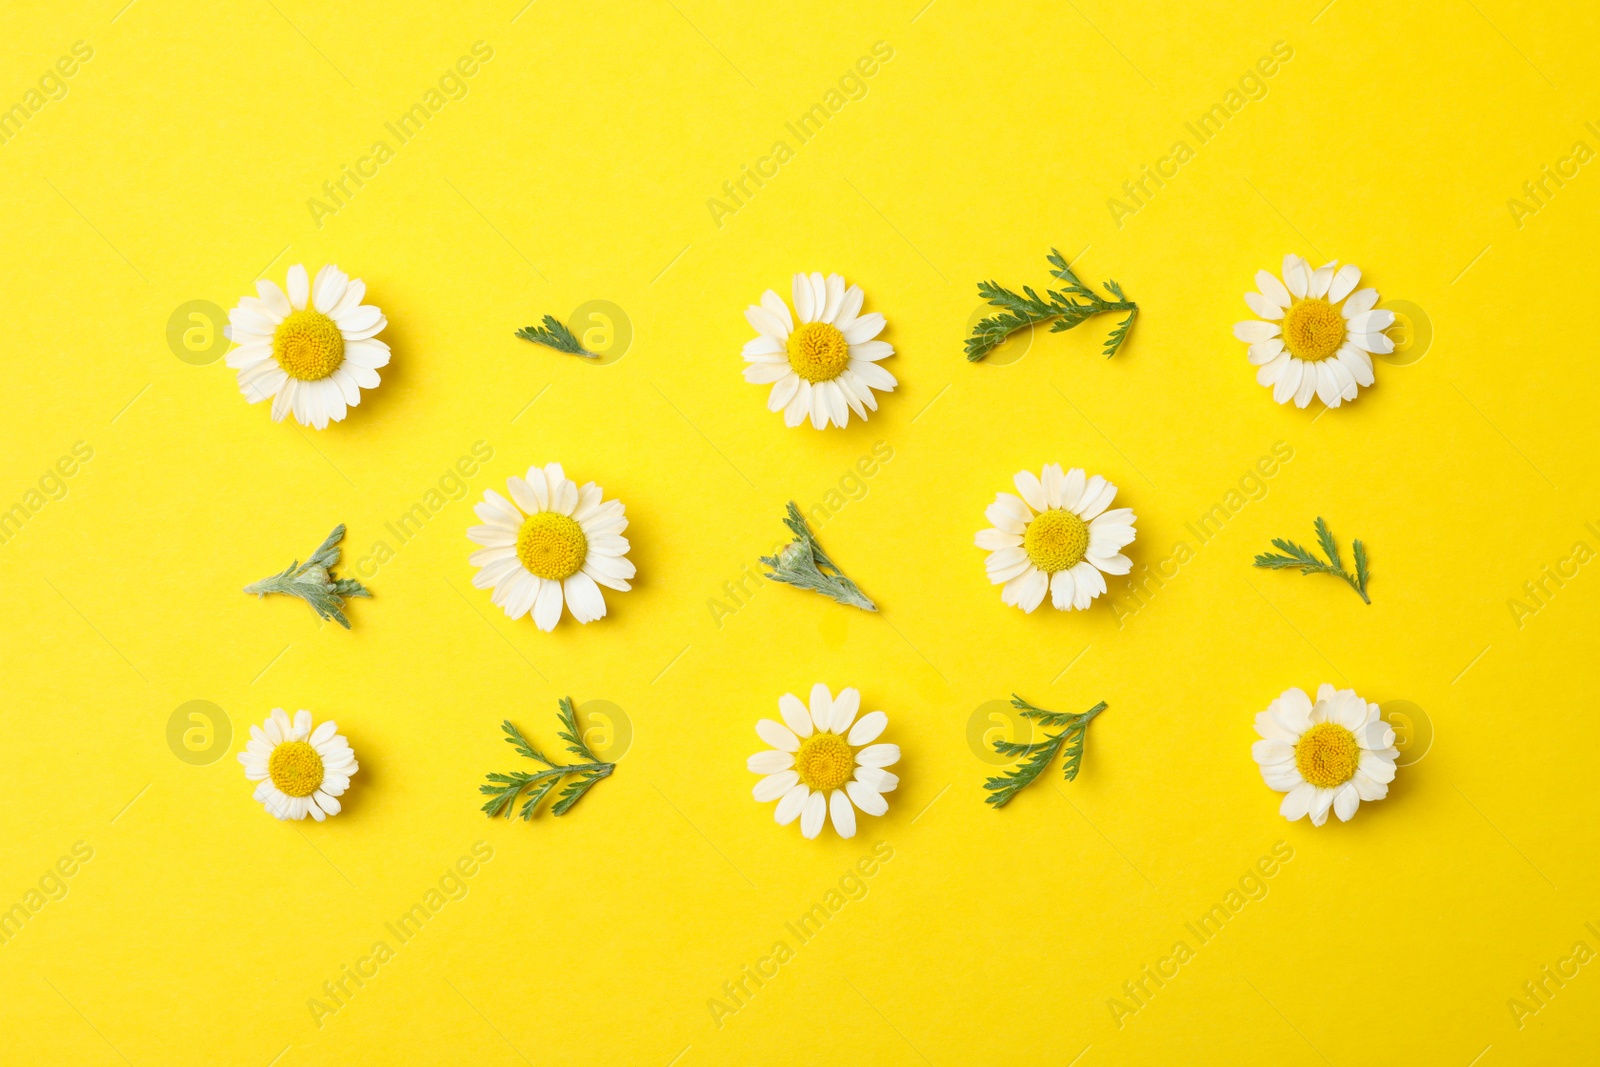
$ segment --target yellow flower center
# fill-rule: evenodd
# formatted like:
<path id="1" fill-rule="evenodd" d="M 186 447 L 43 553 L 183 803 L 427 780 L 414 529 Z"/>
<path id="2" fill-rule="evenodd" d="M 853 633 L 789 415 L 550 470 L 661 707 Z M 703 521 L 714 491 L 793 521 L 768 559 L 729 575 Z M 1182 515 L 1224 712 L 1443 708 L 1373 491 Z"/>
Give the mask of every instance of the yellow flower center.
<path id="1" fill-rule="evenodd" d="M 1041 570 L 1048 574 L 1071 568 L 1084 559 L 1087 551 L 1089 537 L 1087 524 L 1073 512 L 1058 508 L 1042 512 L 1026 526 L 1024 537 L 1024 548 L 1031 561 Z"/>
<path id="2" fill-rule="evenodd" d="M 1346 336 L 1346 324 L 1339 310 L 1323 298 L 1309 298 L 1297 302 L 1288 311 L 1283 322 L 1282 331 L 1285 346 L 1294 357 L 1309 361 L 1319 361 L 1333 355 L 1338 351 Z"/>
<path id="3" fill-rule="evenodd" d="M 848 366 L 849 358 L 848 344 L 840 330 L 828 323 L 811 322 L 802 325 L 792 333 L 787 343 L 789 363 L 797 375 L 813 383 L 837 378 Z"/>
<path id="4" fill-rule="evenodd" d="M 273 356 L 290 377 L 301 380 L 319 380 L 331 376 L 344 360 L 344 339 L 336 323 L 326 315 L 309 308 L 293 312 L 276 327 L 273 338 Z"/>
<path id="5" fill-rule="evenodd" d="M 1303 734 L 1295 747 L 1295 759 L 1298 770 L 1306 781 L 1320 788 L 1332 788 L 1352 779 L 1359 763 L 1360 749 L 1353 732 L 1335 723 L 1324 722 L 1313 726 Z"/>
<path id="6" fill-rule="evenodd" d="M 573 519 L 555 512 L 545 511 L 528 516 L 521 527 L 516 546 L 518 557 L 527 570 L 541 578 L 549 580 L 563 580 L 578 572 L 586 560 L 588 543 L 580 525 Z"/>
<path id="7" fill-rule="evenodd" d="M 277 745 L 271 753 L 268 768 L 271 780 L 278 790 L 290 797 L 303 797 L 311 795 L 321 786 L 324 776 L 324 766 L 321 757 L 312 745 L 305 741 L 292 741 Z"/>
<path id="8" fill-rule="evenodd" d="M 827 792 L 841 788 L 849 781 L 854 768 L 854 752 L 850 745 L 838 734 L 822 732 L 814 734 L 803 740 L 795 759 L 795 768 L 802 782 L 812 789 Z"/>

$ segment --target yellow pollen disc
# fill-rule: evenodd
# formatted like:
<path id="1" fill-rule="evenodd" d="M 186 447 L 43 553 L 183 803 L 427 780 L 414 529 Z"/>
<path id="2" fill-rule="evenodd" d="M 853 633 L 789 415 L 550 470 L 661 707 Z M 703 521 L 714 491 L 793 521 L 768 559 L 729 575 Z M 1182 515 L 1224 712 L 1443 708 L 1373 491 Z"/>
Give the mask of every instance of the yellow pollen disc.
<path id="1" fill-rule="evenodd" d="M 324 776 L 324 766 L 321 757 L 310 743 L 303 741 L 292 741 L 277 745 L 270 755 L 268 768 L 271 781 L 284 794 L 291 797 L 303 797 L 311 795 L 321 786 Z"/>
<path id="2" fill-rule="evenodd" d="M 344 360 L 344 339 L 336 323 L 326 315 L 309 308 L 293 312 L 277 326 L 273 336 L 272 351 L 277 362 L 290 377 L 300 380 L 319 380 L 331 376 Z"/>
<path id="3" fill-rule="evenodd" d="M 1295 759 L 1298 770 L 1306 781 L 1320 788 L 1332 788 L 1352 779 L 1359 763 L 1360 749 L 1353 732 L 1335 723 L 1324 722 L 1313 726 L 1303 734 L 1295 747 Z"/>
<path id="4" fill-rule="evenodd" d="M 541 578 L 549 580 L 563 580 L 578 572 L 586 560 L 588 543 L 580 525 L 573 519 L 555 512 L 545 511 L 528 516 L 522 525 L 516 544 L 517 555 L 526 569 Z"/>
<path id="5" fill-rule="evenodd" d="M 1031 561 L 1041 570 L 1048 574 L 1071 568 L 1084 559 L 1089 542 L 1088 525 L 1071 511 L 1057 508 L 1042 512 L 1026 526 L 1024 537 L 1024 548 Z"/>
<path id="6" fill-rule="evenodd" d="M 837 378 L 848 366 L 849 358 L 848 344 L 840 330 L 828 323 L 811 322 L 802 325 L 792 333 L 787 343 L 789 363 L 797 375 L 813 383 Z"/>
<path id="7" fill-rule="evenodd" d="M 816 733 L 803 740 L 795 758 L 795 769 L 803 783 L 815 790 L 827 792 L 841 788 L 849 781 L 854 768 L 854 752 L 844 738 L 835 733 Z"/>
<path id="8" fill-rule="evenodd" d="M 1285 346 L 1292 355 L 1303 360 L 1318 361 L 1335 355 L 1346 337 L 1346 323 L 1340 311 L 1323 298 L 1307 298 L 1296 303 L 1288 310 L 1282 325 L 1282 333 Z"/>

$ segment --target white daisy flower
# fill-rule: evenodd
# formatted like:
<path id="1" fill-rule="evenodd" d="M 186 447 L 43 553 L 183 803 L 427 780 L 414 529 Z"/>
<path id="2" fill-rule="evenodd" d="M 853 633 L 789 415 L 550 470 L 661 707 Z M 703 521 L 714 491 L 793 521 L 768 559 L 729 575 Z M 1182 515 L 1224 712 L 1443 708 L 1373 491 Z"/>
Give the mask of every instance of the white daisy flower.
<path id="1" fill-rule="evenodd" d="M 1248 360 L 1258 366 L 1257 382 L 1273 389 L 1273 400 L 1305 408 L 1316 395 L 1330 408 L 1356 398 L 1358 389 L 1375 383 L 1370 353 L 1385 354 L 1393 352 L 1394 344 L 1382 331 L 1395 323 L 1393 312 L 1373 309 L 1379 297 L 1375 288 L 1353 291 L 1361 276 L 1357 266 L 1333 261 L 1313 270 L 1306 261 L 1291 253 L 1284 257 L 1282 282 L 1264 269 L 1255 275 L 1260 292 L 1245 293 L 1245 302 L 1260 318 L 1235 323 L 1234 336 L 1249 345 Z"/>
<path id="2" fill-rule="evenodd" d="M 1395 774 L 1398 752 L 1393 729 L 1379 717 L 1379 705 L 1366 702 L 1352 690 L 1337 690 L 1325 683 L 1318 690 L 1315 705 L 1300 688 L 1289 688 L 1255 718 L 1255 727 L 1263 739 L 1254 743 L 1252 753 L 1269 788 L 1286 793 L 1279 812 L 1291 822 L 1309 814 L 1313 826 L 1322 826 L 1331 808 L 1343 822 L 1352 818 L 1361 802 L 1383 799 Z"/>
<path id="3" fill-rule="evenodd" d="M 336 722 L 329 720 L 314 728 L 310 711 L 298 710 L 292 722 L 282 708 L 274 709 L 262 726 L 250 725 L 251 739 L 238 755 L 248 779 L 259 782 L 253 797 L 279 820 L 313 818 L 319 822 L 342 811 L 337 798 L 348 789 L 351 777 L 359 768 L 347 740 L 337 733 Z"/>
<path id="4" fill-rule="evenodd" d="M 1049 464 L 1037 477 L 1030 471 L 1018 472 L 1013 480 L 1022 497 L 1000 492 L 984 514 L 994 526 L 976 533 L 975 544 L 990 552 L 985 565 L 992 584 L 1003 584 L 1002 601 L 1030 613 L 1040 605 L 1048 588 L 1053 606 L 1059 610 L 1084 609 L 1107 588 L 1103 574 L 1124 575 L 1131 569 L 1131 562 L 1120 550 L 1135 539 L 1135 515 L 1128 507 L 1105 511 L 1116 495 L 1116 487 L 1098 475 L 1086 478 L 1084 470 L 1076 468 L 1064 473 L 1058 464 Z"/>
<path id="5" fill-rule="evenodd" d="M 793 282 L 794 309 L 800 324 L 797 328 L 786 303 L 770 288 L 762 295 L 760 304 L 748 307 L 745 318 L 759 335 L 744 345 L 745 380 L 758 384 L 773 383 L 768 402 L 769 411 L 783 410 L 786 426 L 797 426 L 809 416 L 814 427 L 820 430 L 831 424 L 844 428 L 852 411 L 865 422 L 868 409 L 878 410 L 873 391 L 893 392 L 898 380 L 877 363 L 895 352 L 889 343 L 876 339 L 886 325 L 882 313 L 860 314 L 864 296 L 860 286 L 845 287 L 843 276 L 797 273 Z"/>
<path id="6" fill-rule="evenodd" d="M 227 366 L 238 369 L 240 390 L 251 404 L 273 398 L 272 419 L 280 422 L 291 412 L 300 424 L 324 429 L 329 421 L 342 421 L 348 408 L 360 404 L 360 390 L 379 386 L 377 369 L 387 365 L 391 354 L 388 345 L 375 337 L 388 323 L 378 307 L 362 304 L 366 287 L 360 279 L 352 280 L 331 263 L 320 269 L 313 285 L 304 266 L 297 263 L 287 271 L 287 295 L 268 279 L 257 280 L 258 297 L 241 297 L 223 333 L 238 346 L 226 354 Z"/>
<path id="7" fill-rule="evenodd" d="M 469 556 L 469 564 L 481 568 L 471 581 L 479 589 L 493 589 L 492 600 L 514 620 L 530 613 L 541 631 L 553 631 L 562 614 L 563 603 L 576 621 L 584 624 L 604 617 L 608 610 L 599 586 L 629 592 L 636 568 L 626 557 L 631 545 L 621 534 L 628 524 L 621 501 L 602 501 L 603 490 L 591 481 L 580 488 L 564 475 L 561 465 L 553 462 L 542 468 L 530 467 L 525 478 L 508 478 L 509 500 L 490 489 L 474 510 L 484 524 L 468 528 L 467 537 L 483 548 Z"/>
<path id="8" fill-rule="evenodd" d="M 748 770 L 764 776 L 752 790 L 756 802 L 778 801 L 774 817 L 779 825 L 787 825 L 799 817 L 803 837 L 813 839 L 819 835 L 829 814 L 840 837 L 851 838 L 856 832 L 855 809 L 876 817 L 886 813 L 888 805 L 882 794 L 896 789 L 899 777 L 884 769 L 900 761 L 899 745 L 874 743 L 887 726 L 888 717 L 881 709 L 856 718 L 861 696 L 855 688 L 844 688 L 835 699 L 826 685 L 819 682 L 811 690 L 809 708 L 791 693 L 778 700 L 783 723 L 761 718 L 755 732 L 771 747 L 748 758 Z"/>

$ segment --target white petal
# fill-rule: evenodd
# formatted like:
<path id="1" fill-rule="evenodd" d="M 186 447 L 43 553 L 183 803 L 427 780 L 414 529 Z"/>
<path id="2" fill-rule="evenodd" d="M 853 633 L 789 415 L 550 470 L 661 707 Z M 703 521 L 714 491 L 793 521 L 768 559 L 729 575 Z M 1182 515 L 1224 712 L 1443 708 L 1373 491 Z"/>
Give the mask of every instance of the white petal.
<path id="1" fill-rule="evenodd" d="M 1341 310 L 1345 318 L 1349 318 L 1367 311 L 1373 308 L 1378 300 L 1379 294 L 1375 288 L 1367 288 L 1356 291 L 1346 301 Z"/>
<path id="2" fill-rule="evenodd" d="M 792 753 L 773 749 L 769 749 L 749 756 L 747 760 L 747 769 L 754 773 L 765 775 L 772 775 L 794 767 L 794 757 Z"/>
<path id="3" fill-rule="evenodd" d="M 781 298 L 773 291 L 769 289 L 763 293 L 760 301 L 761 307 L 767 311 L 783 328 L 783 336 L 787 337 L 794 329 L 794 323 L 788 307 Z"/>
<path id="4" fill-rule="evenodd" d="M 781 770 L 760 780 L 753 788 L 752 795 L 757 802 L 767 802 L 776 800 L 783 796 L 799 782 L 798 774 L 793 770 Z"/>
<path id="5" fill-rule="evenodd" d="M 1267 340 L 1281 335 L 1281 327 L 1271 322 L 1256 320 L 1245 320 L 1235 324 L 1233 328 L 1234 337 L 1248 344 L 1252 344 Z"/>
<path id="6" fill-rule="evenodd" d="M 1307 294 L 1309 283 L 1309 270 L 1307 264 L 1299 257 L 1291 253 L 1286 255 L 1283 262 L 1283 275 L 1286 286 L 1291 294 L 1297 298 L 1304 298 Z"/>
<path id="7" fill-rule="evenodd" d="M 776 721 L 763 718 L 757 722 L 755 729 L 760 738 L 775 749 L 790 753 L 797 751 L 800 745 L 799 740 L 791 730 Z"/>
<path id="8" fill-rule="evenodd" d="M 853 746 L 867 745 L 881 735 L 887 725 L 888 718 L 885 712 L 877 710 L 862 716 L 851 728 L 847 738 L 848 743 Z"/>
<path id="9" fill-rule="evenodd" d="M 793 694 L 784 694 L 779 700 L 780 713 L 785 723 L 798 738 L 810 737 L 815 728 L 811 715 L 802 702 Z"/>
<path id="10" fill-rule="evenodd" d="M 304 310 L 309 296 L 309 278 L 305 267 L 301 264 L 295 264 L 288 269 L 286 279 L 287 296 L 291 305 L 294 310 Z"/>
<path id="11" fill-rule="evenodd" d="M 1381 332 L 1394 324 L 1396 318 L 1391 310 L 1372 310 L 1351 316 L 1348 320 L 1348 329 L 1351 334 L 1373 334 Z"/>
<path id="12" fill-rule="evenodd" d="M 831 720 L 833 698 L 829 688 L 823 683 L 819 682 L 814 684 L 810 692 L 809 712 L 812 720 L 818 730 L 826 731 Z"/>
<path id="13" fill-rule="evenodd" d="M 568 609 L 580 624 L 598 620 L 606 615 L 607 609 L 603 596 L 594 580 L 589 576 L 581 571 L 568 577 L 561 583 L 565 601 Z"/>
<path id="14" fill-rule="evenodd" d="M 1272 303 L 1282 308 L 1287 308 L 1292 302 L 1292 297 L 1280 280 L 1265 270 L 1257 271 L 1255 278 L 1258 288 L 1263 296 Z"/>
<path id="15" fill-rule="evenodd" d="M 868 746 L 856 754 L 856 761 L 859 766 L 878 767 L 886 767 L 897 763 L 901 757 L 901 751 L 898 745 L 889 743 L 881 743 Z"/>
<path id="16" fill-rule="evenodd" d="M 888 810 L 888 804 L 882 795 L 857 780 L 846 783 L 845 790 L 850 799 L 863 813 L 874 816 L 881 816 Z"/>
<path id="17" fill-rule="evenodd" d="M 1286 793 L 1280 805 L 1280 814 L 1290 821 L 1295 821 L 1306 815 L 1317 793 L 1317 788 L 1309 783 L 1303 783 Z"/>
<path id="18" fill-rule="evenodd" d="M 821 792 L 813 792 L 805 801 L 800 820 L 802 836 L 807 839 L 815 839 L 820 833 L 823 827 L 827 810 L 827 800 Z"/>
<path id="19" fill-rule="evenodd" d="M 1324 298 L 1332 281 L 1336 260 L 1317 268 L 1312 274 L 1308 284 L 1308 296 L 1314 298 Z"/>
<path id="20" fill-rule="evenodd" d="M 260 299 L 265 307 L 280 321 L 292 312 L 292 307 L 283 292 L 275 283 L 267 279 L 263 278 L 256 281 L 256 288 Z"/>
<path id="21" fill-rule="evenodd" d="M 1261 365 L 1269 362 L 1285 350 L 1284 342 L 1280 337 L 1253 344 L 1248 348 L 1248 360 L 1255 365 Z"/>
<path id="22" fill-rule="evenodd" d="M 1344 299 L 1354 288 L 1361 276 L 1360 271 L 1354 264 L 1347 263 L 1338 269 L 1331 283 L 1327 296 L 1328 301 L 1335 304 Z"/>
<path id="23" fill-rule="evenodd" d="M 796 273 L 793 278 L 792 295 L 796 316 L 801 323 L 809 323 L 815 320 L 816 313 L 814 297 L 809 277 L 803 273 Z"/>
<path id="24" fill-rule="evenodd" d="M 543 581 L 539 589 L 532 610 L 535 623 L 541 631 L 548 632 L 553 631 L 561 616 L 563 604 L 562 583 L 554 581 Z"/>
<path id="25" fill-rule="evenodd" d="M 327 264 L 320 269 L 312 289 L 312 301 L 314 309 L 326 315 L 331 313 L 343 297 L 348 287 L 348 276 L 333 264 Z"/>
<path id="26" fill-rule="evenodd" d="M 855 779 L 875 791 L 881 793 L 892 791 L 897 787 L 899 780 L 897 776 L 892 773 L 879 768 L 858 766 L 854 775 Z"/>
<path id="27" fill-rule="evenodd" d="M 1347 336 L 1348 342 L 1367 352 L 1377 354 L 1387 354 L 1393 352 L 1394 345 L 1391 339 L 1380 333 L 1357 334 L 1353 332 Z"/>
<path id="28" fill-rule="evenodd" d="M 1050 579 L 1050 585 L 1053 607 L 1058 610 L 1072 610 L 1075 593 L 1075 587 L 1071 568 L 1055 572 Z"/>
<path id="29" fill-rule="evenodd" d="M 843 333 L 846 343 L 852 345 L 861 344 L 876 338 L 886 325 L 884 317 L 881 313 L 875 312 L 858 317 Z"/>
<path id="30" fill-rule="evenodd" d="M 855 835 L 856 827 L 854 809 L 845 791 L 841 790 L 834 790 L 829 799 L 829 806 L 832 822 L 836 831 L 841 838 L 851 838 Z"/>
<path id="31" fill-rule="evenodd" d="M 776 808 L 774 818 L 779 825 L 787 825 L 799 817 L 806 801 L 811 793 L 810 789 L 803 784 L 797 784 L 782 796 Z"/>
<path id="32" fill-rule="evenodd" d="M 1347 782 L 1336 788 L 1332 805 L 1340 821 L 1347 821 L 1355 814 L 1360 802 L 1358 790 L 1352 782 Z"/>
<path id="33" fill-rule="evenodd" d="M 854 720 L 860 705 L 860 691 L 853 687 L 845 687 L 832 702 L 829 731 L 836 734 L 845 734 Z"/>
<path id="34" fill-rule="evenodd" d="M 1253 312 L 1265 320 L 1279 320 L 1283 318 L 1285 313 L 1285 307 L 1276 304 L 1266 297 L 1256 292 L 1245 292 L 1244 300 Z"/>

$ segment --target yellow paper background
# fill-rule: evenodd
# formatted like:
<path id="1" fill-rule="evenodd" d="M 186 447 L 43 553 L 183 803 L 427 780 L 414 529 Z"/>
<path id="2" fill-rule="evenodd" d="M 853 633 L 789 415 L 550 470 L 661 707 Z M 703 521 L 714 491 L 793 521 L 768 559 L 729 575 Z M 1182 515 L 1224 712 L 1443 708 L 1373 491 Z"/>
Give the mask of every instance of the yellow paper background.
<path id="1" fill-rule="evenodd" d="M 8 1064 L 618 1063 L 1577 1063 L 1600 1035 L 1600 975 L 1571 959 L 1576 942 L 1600 952 L 1593 711 L 1600 564 L 1571 562 L 1576 541 L 1600 550 L 1592 315 L 1599 176 L 1592 158 L 1536 203 L 1521 188 L 1597 137 L 1596 10 L 1556 4 L 1127 4 L 829 3 L 468 3 L 398 14 L 391 4 L 105 2 L 3 12 L 0 105 L 10 106 L 80 40 L 94 53 L 0 150 L 0 278 L 8 330 L 0 508 L 17 504 L 78 441 L 94 452 L 0 549 L 6 742 L 0 749 L 0 907 L 21 901 L 78 842 L 93 855 L 0 949 L 0 1047 Z M 469 582 L 470 500 L 446 499 L 408 544 L 385 531 L 479 441 L 493 450 L 469 495 L 550 459 L 626 502 L 639 582 L 595 625 L 510 623 Z M 186 364 L 167 345 L 168 316 L 191 299 L 231 307 L 257 276 L 332 261 L 362 279 L 388 317 L 393 363 L 346 421 L 318 434 L 244 403 L 224 363 Z M 1334 413 L 1274 406 L 1230 334 L 1253 274 L 1290 252 L 1357 263 L 1386 299 L 1424 308 L 1436 335 L 1420 361 L 1378 362 L 1378 386 Z M 1138 515 L 1137 575 L 1187 545 L 1194 555 L 1140 607 L 1121 580 L 1086 614 L 1004 608 L 971 541 L 993 494 L 1048 461 L 1104 473 Z M 899 387 L 866 426 L 787 430 L 740 375 L 745 306 L 801 269 L 842 272 L 888 320 Z M 1433 747 L 1349 825 L 1285 824 L 1251 760 L 1252 716 L 1284 688 L 1326 681 L 1422 709 Z M 856 839 L 805 841 L 749 799 L 753 722 L 820 678 L 890 712 L 903 785 Z M 623 708 L 634 738 L 616 773 L 564 819 L 488 823 L 477 809 L 482 775 L 520 762 L 498 736 L 506 716 L 553 749 L 557 697 Z M 1144 311 L 1122 356 L 1100 358 L 1108 318 L 974 367 L 960 353 L 979 278 L 1040 286 L 1054 244 L 1094 283 L 1116 277 Z M 283 824 L 263 814 L 232 753 L 275 706 L 336 718 L 362 762 L 341 817 Z M 976 709 L 1013 691 L 1060 711 L 1108 701 L 1075 784 L 1054 770 L 1001 813 L 986 808 L 967 729 Z M 871 616 L 771 584 L 737 602 L 724 593 L 779 536 L 783 503 L 824 504 L 823 543 L 884 610 Z M 336 522 L 349 523 L 345 574 L 381 540 L 396 548 L 344 632 L 283 597 L 257 602 L 237 590 L 309 552 Z M 339 210 L 316 223 L 307 205 L 478 42 L 494 54 Z M 1372 547 L 1371 607 L 1335 580 L 1251 569 L 1273 535 L 1309 541 L 1314 515 Z M 512 329 L 601 298 L 624 308 L 635 335 L 622 360 L 598 368 L 512 338 Z M 191 699 L 224 709 L 234 744 L 211 765 L 183 763 L 166 742 L 169 716 Z M 492 855 L 403 947 L 386 929 L 480 841 Z M 807 144 L 785 130 L 880 41 L 893 53 Z M 1281 841 L 1294 854 L 1206 945 L 1187 929 Z M 1293 53 L 1205 145 L 1184 127 L 1223 98 L 1280 41 Z M 706 202 L 783 139 L 794 157 L 719 226 Z M 394 956 L 320 1024 L 308 1002 L 382 939 Z M 1182 139 L 1194 157 L 1120 221 L 1106 204 Z M 1131 1015 L 1108 1005 L 1182 939 L 1194 955 Z M 804 945 L 786 928 L 842 882 L 855 895 Z M 782 939 L 795 955 L 741 1002 L 725 992 Z M 1229 518 L 1203 547 L 1188 526 L 1220 503 Z M 1293 456 L 1258 484 L 1247 475 L 1280 442 Z M 893 855 L 859 883 L 846 878 L 879 841 Z"/>

